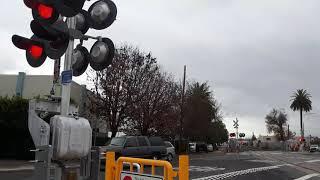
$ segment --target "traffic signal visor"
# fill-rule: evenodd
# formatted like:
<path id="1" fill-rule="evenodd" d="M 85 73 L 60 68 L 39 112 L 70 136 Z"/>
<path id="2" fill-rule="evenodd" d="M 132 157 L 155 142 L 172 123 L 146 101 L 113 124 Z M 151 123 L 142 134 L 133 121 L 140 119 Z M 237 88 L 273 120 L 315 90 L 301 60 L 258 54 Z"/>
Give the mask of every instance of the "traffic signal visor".
<path id="1" fill-rule="evenodd" d="M 117 8 L 113 1 L 109 0 L 100 0 L 91 5 L 88 11 L 90 15 L 90 17 L 92 21 L 92 28 L 99 30 L 104 29 L 108 27 L 115 21 L 117 14 Z"/>
<path id="2" fill-rule="evenodd" d="M 38 38 L 34 36 L 30 39 L 22 37 L 17 35 L 13 35 L 12 37 L 12 41 L 15 46 L 21 49 L 26 50 L 26 55 L 28 63 L 33 67 L 38 67 L 42 65 L 47 57 L 45 52 L 43 43 L 40 42 Z"/>
<path id="3" fill-rule="evenodd" d="M 36 0 L 24 0 L 25 5 L 33 10 L 32 11 L 32 12 L 34 19 L 38 21 L 43 23 L 47 23 L 51 24 L 58 20 L 59 16 L 59 14 L 57 11 L 57 10 L 54 5 L 54 2 L 50 0 L 43 0 L 40 2 Z"/>

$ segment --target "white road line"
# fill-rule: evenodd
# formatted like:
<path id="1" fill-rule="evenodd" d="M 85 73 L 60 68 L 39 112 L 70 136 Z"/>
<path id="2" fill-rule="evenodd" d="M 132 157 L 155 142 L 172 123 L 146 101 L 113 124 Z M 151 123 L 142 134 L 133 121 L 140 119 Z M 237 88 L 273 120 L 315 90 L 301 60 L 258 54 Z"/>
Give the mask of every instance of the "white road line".
<path id="1" fill-rule="evenodd" d="M 247 174 L 258 172 L 270 170 L 279 168 L 279 167 L 287 165 L 288 164 L 281 164 L 283 165 L 270 166 L 254 168 L 243 170 L 237 171 L 221 174 L 205 177 L 193 179 L 194 180 L 220 180 L 232 177 L 234 177 Z"/>
<path id="2" fill-rule="evenodd" d="M 256 159 L 252 160 L 246 160 L 250 162 L 254 162 L 267 163 L 272 163 L 277 161 L 270 160 Z"/>
<path id="3" fill-rule="evenodd" d="M 32 166 L 20 166 L 22 167 L 12 168 L 0 168 L 0 172 L 8 172 L 19 171 L 30 170 L 34 170 L 34 167 Z"/>
<path id="4" fill-rule="evenodd" d="M 309 174 L 304 176 L 297 179 L 294 180 L 305 180 L 309 179 L 313 177 L 319 176 L 320 174 L 316 173 L 312 174 Z"/>
<path id="5" fill-rule="evenodd" d="M 320 162 L 320 159 L 316 159 L 318 160 L 312 160 L 306 161 L 304 162 L 311 163 L 316 162 Z"/>

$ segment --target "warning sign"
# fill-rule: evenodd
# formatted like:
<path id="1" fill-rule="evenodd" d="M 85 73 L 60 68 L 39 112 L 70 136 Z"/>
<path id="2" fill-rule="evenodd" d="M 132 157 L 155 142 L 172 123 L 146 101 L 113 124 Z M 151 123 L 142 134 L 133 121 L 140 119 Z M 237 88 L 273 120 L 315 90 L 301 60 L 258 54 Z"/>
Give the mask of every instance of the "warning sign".
<path id="1" fill-rule="evenodd" d="M 121 171 L 121 176 L 120 180 L 163 180 L 163 177 L 161 176 L 154 176 L 146 174 L 140 174 L 131 172 L 123 171 L 122 173 Z"/>

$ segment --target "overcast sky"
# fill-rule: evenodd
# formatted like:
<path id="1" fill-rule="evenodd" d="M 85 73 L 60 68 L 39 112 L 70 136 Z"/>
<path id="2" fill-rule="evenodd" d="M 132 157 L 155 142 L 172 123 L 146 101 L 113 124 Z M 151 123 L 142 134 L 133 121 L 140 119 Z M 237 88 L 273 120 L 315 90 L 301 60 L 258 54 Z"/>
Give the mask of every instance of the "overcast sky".
<path id="1" fill-rule="evenodd" d="M 138 46 L 145 51 L 151 51 L 165 70 L 173 74 L 178 78 L 182 77 L 183 65 L 187 65 L 187 75 L 189 80 L 206 81 L 211 85 L 216 98 L 222 105 L 226 124 L 229 132 L 233 132 L 232 121 L 238 116 L 240 126 L 239 130 L 251 136 L 253 131 L 256 135 L 267 134 L 264 119 L 265 115 L 273 108 L 283 108 L 288 112 L 290 126 L 299 134 L 299 112 L 291 112 L 289 99 L 295 89 L 302 88 L 306 89 L 312 94 L 313 108 L 312 114 L 305 117 L 305 134 L 320 135 L 320 86 L 319 82 L 320 54 L 320 25 L 319 21 L 320 13 L 319 9 L 320 1 L 315 0 L 177 0 L 115 0 L 118 10 L 117 21 L 108 29 L 101 31 L 89 31 L 88 34 L 105 36 L 111 38 L 116 44 L 127 43 Z M 53 74 L 53 62 L 49 59 L 40 68 L 34 69 L 27 64 L 24 52 L 15 48 L 11 42 L 12 33 L 27 36 L 32 35 L 29 25 L 31 18 L 31 10 L 25 7 L 22 0 L 4 1 L 0 18 L 0 47 L 1 51 L 0 64 L 0 74 L 17 74 L 20 70 L 30 74 Z M 86 83 L 86 76 L 75 79 L 80 83 Z M 93 42 L 85 44 L 90 46 Z M 86 7 L 91 4 L 87 2 Z"/>

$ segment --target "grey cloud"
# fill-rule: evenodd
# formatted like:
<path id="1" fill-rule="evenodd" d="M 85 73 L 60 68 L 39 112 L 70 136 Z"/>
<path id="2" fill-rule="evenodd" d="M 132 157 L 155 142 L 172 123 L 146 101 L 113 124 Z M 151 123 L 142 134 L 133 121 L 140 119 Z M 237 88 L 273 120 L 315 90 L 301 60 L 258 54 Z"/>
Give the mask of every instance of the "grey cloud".
<path id="1" fill-rule="evenodd" d="M 286 108 L 290 118 L 290 123 L 295 130 L 299 130 L 299 116 L 288 108 L 290 104 L 289 97 L 296 88 L 307 88 L 312 94 L 313 105 L 315 109 L 313 112 L 320 113 L 320 87 L 318 82 L 320 63 L 319 59 L 320 39 L 320 26 L 318 22 L 320 1 L 314 0 L 305 1 L 291 0 L 266 0 L 262 1 L 250 0 L 237 1 L 233 0 L 176 0 L 172 1 L 166 0 L 120 0 L 116 2 L 118 9 L 118 17 L 116 22 L 108 29 L 101 31 L 90 30 L 90 34 L 110 37 L 117 44 L 127 42 L 138 46 L 146 51 L 151 51 L 158 59 L 163 68 L 181 78 L 183 65 L 187 65 L 189 79 L 209 82 L 212 86 L 218 100 L 222 103 L 228 128 L 232 132 L 232 120 L 237 116 L 241 122 L 240 126 L 247 134 L 255 131 L 262 134 L 266 133 L 264 118 L 272 107 Z M 20 33 L 24 35 L 32 35 L 28 27 L 31 16 L 26 16 L 28 9 L 19 1 L 7 1 L 5 5 L 6 13 L 10 11 L 9 7 L 15 7 L 15 16 L 11 19 L 1 16 L 0 21 L 1 38 L 6 38 L 11 33 Z M 52 74 L 52 62 L 48 62 L 45 67 L 34 69 L 29 68 L 25 61 L 22 65 L 20 61 L 24 61 L 24 54 L 11 47 L 4 51 L 10 42 L 6 40 L 0 43 L 0 46 L 7 59 L 1 59 L 0 73 L 27 70 L 31 73 L 39 73 Z M 319 127 L 316 122 L 317 116 L 305 121 L 306 132 L 319 135 L 317 130 Z M 76 80 L 85 83 L 85 75 Z M 87 47 L 91 47 L 92 42 L 86 43 Z"/>

